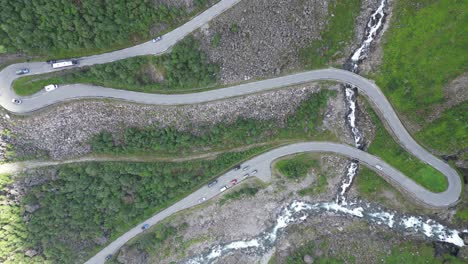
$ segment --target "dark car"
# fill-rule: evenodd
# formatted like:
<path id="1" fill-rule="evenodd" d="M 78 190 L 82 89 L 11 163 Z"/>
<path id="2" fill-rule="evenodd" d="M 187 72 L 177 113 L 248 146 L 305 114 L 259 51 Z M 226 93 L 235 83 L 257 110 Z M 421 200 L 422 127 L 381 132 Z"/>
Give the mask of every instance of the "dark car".
<path id="1" fill-rule="evenodd" d="M 240 169 L 241 167 L 240 163 L 239 165 L 235 166 L 234 169 L 236 171 Z"/>
<path id="2" fill-rule="evenodd" d="M 143 230 L 145 230 L 149 228 L 149 224 L 145 224 L 140 228 Z"/>
<path id="3" fill-rule="evenodd" d="M 105 259 L 107 261 L 111 259 L 112 258 L 112 254 L 110 254 L 106 256 Z"/>
<path id="4" fill-rule="evenodd" d="M 159 36 L 153 39 L 152 40 L 153 43 L 160 41 L 162 38 L 163 37 Z"/>
<path id="5" fill-rule="evenodd" d="M 55 63 L 58 61 L 53 59 L 51 60 L 47 60 L 46 63 L 51 64 Z"/>
<path id="6" fill-rule="evenodd" d="M 209 189 L 210 188 L 217 184 L 218 182 L 218 180 L 215 180 L 211 182 L 208 184 Z"/>

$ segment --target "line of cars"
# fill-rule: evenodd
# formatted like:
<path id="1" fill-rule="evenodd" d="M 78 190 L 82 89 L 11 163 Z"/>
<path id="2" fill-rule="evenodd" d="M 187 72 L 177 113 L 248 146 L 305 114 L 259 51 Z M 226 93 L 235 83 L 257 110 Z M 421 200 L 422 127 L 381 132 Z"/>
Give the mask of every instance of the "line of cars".
<path id="1" fill-rule="evenodd" d="M 230 185 L 229 186 L 227 185 L 223 186 L 220 188 L 220 192 L 223 192 L 230 188 L 238 183 L 238 179 L 236 178 L 235 178 L 230 181 Z M 255 170 L 253 170 L 249 173 L 245 173 L 242 178 L 242 180 L 243 180 L 250 176 L 254 175 L 259 171 Z M 211 188 L 218 183 L 218 180 L 213 180 L 208 184 L 208 188 Z M 246 171 L 250 169 L 250 167 L 251 166 L 247 165 L 242 168 L 242 171 Z M 234 167 L 234 171 L 237 171 L 241 169 L 241 165 L 236 165 L 238 166 Z"/>

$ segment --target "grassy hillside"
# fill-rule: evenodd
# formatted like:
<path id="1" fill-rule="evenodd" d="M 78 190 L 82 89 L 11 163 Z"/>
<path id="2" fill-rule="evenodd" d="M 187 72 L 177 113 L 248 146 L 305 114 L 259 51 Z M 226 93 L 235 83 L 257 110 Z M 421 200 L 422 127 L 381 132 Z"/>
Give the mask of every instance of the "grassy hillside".
<path id="1" fill-rule="evenodd" d="M 308 68 L 319 68 L 327 66 L 331 61 L 344 56 L 348 56 L 347 54 L 343 54 L 343 50 L 352 39 L 354 35 L 355 19 L 359 14 L 361 4 L 361 0 L 349 0 L 345 1 L 331 1 L 328 10 L 333 16 L 329 16 L 328 24 L 321 34 L 320 39 L 312 41 L 309 46 L 301 50 L 301 57 L 305 66 Z"/>
<path id="2" fill-rule="evenodd" d="M 382 88 L 385 94 L 391 101 L 401 115 L 408 117 L 410 121 L 423 125 L 423 130 L 418 137 L 424 144 L 443 151 L 455 148 L 460 149 L 466 147 L 466 137 L 460 136 L 466 133 L 466 127 L 457 119 L 462 109 L 450 110 L 443 114 L 443 118 L 430 125 L 426 124 L 425 118 L 432 110 L 435 105 L 444 101 L 443 87 L 456 77 L 468 70 L 468 64 L 466 48 L 468 44 L 468 2 L 461 0 L 417 0 L 415 1 L 396 1 L 394 9 L 390 28 L 385 34 L 383 63 L 376 77 L 377 84 Z M 448 124 L 456 124 L 450 129 L 440 129 Z M 443 143 L 442 139 L 450 139 L 448 143 Z M 451 139 L 454 129 L 456 136 Z"/>

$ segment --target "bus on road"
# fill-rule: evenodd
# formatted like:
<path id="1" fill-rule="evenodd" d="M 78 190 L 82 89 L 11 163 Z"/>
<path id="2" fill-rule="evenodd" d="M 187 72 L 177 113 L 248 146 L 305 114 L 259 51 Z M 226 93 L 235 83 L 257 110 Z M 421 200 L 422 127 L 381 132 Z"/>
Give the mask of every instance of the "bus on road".
<path id="1" fill-rule="evenodd" d="M 59 68 L 67 67 L 77 65 L 78 63 L 78 61 L 76 60 L 69 60 L 67 61 L 63 61 L 52 63 L 52 68 L 56 69 Z"/>

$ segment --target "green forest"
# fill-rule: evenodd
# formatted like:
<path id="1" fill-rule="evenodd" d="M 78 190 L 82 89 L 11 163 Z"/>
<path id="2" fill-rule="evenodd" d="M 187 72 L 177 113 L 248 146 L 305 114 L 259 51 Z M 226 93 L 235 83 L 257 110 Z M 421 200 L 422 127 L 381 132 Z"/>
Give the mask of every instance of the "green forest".
<path id="1" fill-rule="evenodd" d="M 149 93 L 168 93 L 197 88 L 204 88 L 215 85 L 218 79 L 219 66 L 208 61 L 204 52 L 200 51 L 198 41 L 192 37 L 188 37 L 175 45 L 172 49 L 170 53 L 160 56 L 140 56 L 105 64 L 96 65 L 79 69 L 33 76 L 28 76 L 20 78 L 13 83 L 13 87 L 16 93 L 24 96 L 33 94 L 43 89 L 44 86 L 52 83 L 60 84 L 88 83 L 102 86 Z"/>
<path id="2" fill-rule="evenodd" d="M 30 54 L 62 57 L 77 56 L 126 47 L 152 38 L 151 31 L 169 30 L 185 21 L 191 16 L 204 9 L 213 1 L 205 0 L 196 0 L 193 10 L 188 11 L 183 7 L 169 6 L 162 3 L 162 1 L 142 0 L 129 1 L 125 0 L 117 0 L 111 1 L 99 0 L 61 1 L 33 0 L 0 0 L 0 5 L 2 9 L 0 13 L 0 48 L 9 52 L 25 52 Z"/>
<path id="3" fill-rule="evenodd" d="M 165 162 L 145 163 L 111 162 L 64 165 L 58 167 L 54 180 L 32 187 L 19 205 L 1 205 L 0 227 L 0 263 L 33 263 L 45 261 L 49 263 L 82 263 L 100 246 L 94 241 L 101 236 L 113 240 L 136 224 L 187 195 L 227 169 L 262 151 L 266 148 L 254 148 L 244 152 L 225 153 L 212 160 L 199 160 L 176 163 Z M 0 175 L 0 201 L 5 201 L 4 188 L 13 181 L 8 175 Z M 31 259 L 23 255 L 26 249 L 34 249 L 42 254 Z M 25 214 L 25 206 L 37 206 L 41 207 L 30 214 Z M 38 174 L 33 171 L 23 177 L 28 177 Z M 50 169 L 45 170 L 50 173 Z"/>

